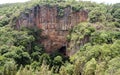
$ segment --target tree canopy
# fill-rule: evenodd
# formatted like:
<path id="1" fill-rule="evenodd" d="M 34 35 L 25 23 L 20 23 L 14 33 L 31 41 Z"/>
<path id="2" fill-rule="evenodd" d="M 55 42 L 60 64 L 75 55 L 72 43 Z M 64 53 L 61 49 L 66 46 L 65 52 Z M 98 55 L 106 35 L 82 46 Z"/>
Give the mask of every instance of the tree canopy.
<path id="1" fill-rule="evenodd" d="M 88 1 L 66 0 L 33 0 L 25 3 L 21 3 L 5 4 L 0 5 L 0 75 L 119 75 L 120 73 L 120 65 L 119 60 L 120 62 L 120 3 L 109 5 L 101 3 L 102 4 L 96 4 L 98 3 Z M 87 22 L 82 22 L 75 26 L 70 30 L 69 29 L 69 33 L 66 38 L 69 45 L 67 48 L 68 52 L 71 52 L 71 55 L 69 57 L 65 56 L 57 51 L 50 54 L 46 53 L 44 47 L 38 40 L 40 41 L 42 37 L 41 35 L 42 31 L 41 29 L 35 28 L 23 28 L 19 30 L 14 30 L 12 21 L 19 17 L 20 13 L 22 12 L 26 12 L 26 9 L 33 8 L 31 7 L 38 5 L 49 5 L 51 6 L 58 5 L 58 16 L 62 17 L 63 16 L 63 9 L 68 6 L 71 6 L 73 12 L 77 12 L 81 10 L 85 10 L 88 11 L 88 18 Z"/>

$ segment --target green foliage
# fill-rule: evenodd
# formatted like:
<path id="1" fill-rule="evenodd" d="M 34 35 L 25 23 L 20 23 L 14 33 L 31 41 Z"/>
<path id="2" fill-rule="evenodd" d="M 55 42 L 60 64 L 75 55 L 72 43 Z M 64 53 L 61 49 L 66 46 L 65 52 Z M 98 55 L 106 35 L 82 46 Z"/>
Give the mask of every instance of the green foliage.
<path id="1" fill-rule="evenodd" d="M 106 9 L 103 7 L 97 7 L 93 9 L 89 14 L 89 21 L 92 23 L 98 22 L 102 22 L 105 21 L 106 17 L 105 18 Z M 103 10 L 104 10 L 104 11 L 103 12 Z"/>
<path id="2" fill-rule="evenodd" d="M 112 8 L 110 11 L 112 14 L 118 9 L 120 8 L 120 3 L 115 3 L 117 4 L 112 5 L 111 9 Z"/>
<path id="3" fill-rule="evenodd" d="M 120 15 L 119 12 L 120 14 L 120 9 L 118 9 L 114 12 L 113 17 L 114 17 L 118 19 L 120 19 Z"/>
<path id="4" fill-rule="evenodd" d="M 108 62 L 108 69 L 106 71 L 106 75 L 112 74 L 115 75 L 119 75 L 120 71 L 120 64 L 119 63 L 120 57 L 119 56 L 112 59 Z"/>
<path id="5" fill-rule="evenodd" d="M 69 49 L 73 50 L 77 50 L 76 51 L 83 45 L 85 45 L 83 44 L 89 41 L 89 38 L 91 35 L 95 30 L 95 28 L 89 23 L 81 23 L 79 24 L 73 28 L 71 32 L 67 37 L 68 40 L 72 42 L 71 43 Z M 85 40 L 86 37 L 86 42 Z M 84 41 L 85 41 L 85 42 L 84 43 Z"/>
<path id="6" fill-rule="evenodd" d="M 41 67 L 40 66 L 39 70 L 35 70 L 35 71 L 30 67 L 32 66 L 26 66 L 25 68 L 21 67 L 17 73 L 16 75 L 52 75 L 52 73 L 53 72 L 49 71 L 49 66 L 44 64 L 44 62 Z"/>
<path id="7" fill-rule="evenodd" d="M 80 4 L 79 4 L 76 2 L 71 2 L 75 4 L 72 5 L 72 10 L 76 12 L 78 12 L 83 9 L 85 8 Z"/>
<path id="8" fill-rule="evenodd" d="M 53 64 L 56 65 L 61 65 L 62 63 L 62 57 L 60 56 L 56 56 L 53 61 Z"/>
<path id="9" fill-rule="evenodd" d="M 75 26 L 72 32 L 73 32 L 73 35 L 71 35 L 71 37 L 75 37 L 75 35 L 78 36 L 78 35 L 82 35 L 82 36 L 80 36 L 78 38 L 77 37 L 76 38 L 73 38 L 73 39 L 71 38 L 72 40 L 82 39 L 84 36 L 87 36 L 87 35 L 89 36 L 89 35 L 91 35 L 91 33 L 95 31 L 95 30 L 93 26 L 92 27 L 90 23 L 80 23 L 79 25 L 76 26 L 76 27 Z M 74 34 L 76 34 L 74 35 Z"/>
<path id="10" fill-rule="evenodd" d="M 95 59 L 94 58 L 92 59 L 86 63 L 84 70 L 84 75 L 95 75 L 95 72 L 94 74 L 96 67 L 96 63 L 97 63 Z"/>
<path id="11" fill-rule="evenodd" d="M 27 66 L 24 68 L 21 67 L 19 71 L 18 71 L 16 75 L 34 75 L 33 72 L 32 68 L 29 66 Z"/>
<path id="12" fill-rule="evenodd" d="M 5 27 L 1 27 L 0 30 L 0 46 L 1 44 L 0 49 L 0 56 L 1 54 L 0 59 L 1 57 L 0 61 L 1 61 L 0 69 L 3 70 L 3 69 L 2 65 L 3 67 L 6 63 L 7 62 L 11 62 L 13 60 L 15 61 L 19 68 L 20 65 L 26 66 L 25 65 L 31 64 L 33 61 L 34 60 L 39 61 L 39 57 L 43 54 L 41 53 L 44 53 L 43 48 L 41 45 L 35 45 L 35 44 L 34 40 L 35 41 L 38 39 L 34 37 L 35 35 L 29 33 L 32 33 L 27 30 L 19 31 L 13 29 L 9 26 L 3 26 Z M 37 53 L 37 57 L 36 55 L 35 53 Z M 36 36 L 37 38 L 37 35 Z M 31 45 L 32 44 L 34 45 Z"/>
<path id="13" fill-rule="evenodd" d="M 120 73 L 120 66 L 119 62 L 120 58 L 120 9 L 120 4 L 109 5 L 103 4 L 99 4 L 92 2 L 88 1 L 86 2 L 82 1 L 70 0 L 32 0 L 32 1 L 24 3 L 7 4 L 1 5 L 0 6 L 0 75 L 119 75 Z M 68 49 L 71 54 L 70 55 L 70 61 L 65 59 L 67 58 L 58 52 L 55 52 L 51 54 L 45 53 L 44 48 L 39 41 L 43 38 L 41 35 L 42 30 L 39 29 L 35 27 L 33 28 L 22 28 L 18 31 L 13 29 L 14 25 L 16 25 L 15 21 L 19 16 L 21 12 L 25 13 L 26 15 L 30 12 L 25 9 L 33 8 L 32 7 L 37 5 L 45 5 L 49 7 L 53 6 L 57 6 L 57 17 L 61 18 L 64 17 L 65 11 L 64 9 L 68 7 L 74 11 L 72 12 L 77 12 L 83 10 L 87 10 L 89 14 L 88 15 L 88 19 L 89 21 L 85 23 L 81 23 L 77 25 L 71 30 L 70 29 L 70 33 L 67 37 L 69 44 Z M 12 27 L 9 26 L 12 25 Z"/>
<path id="14" fill-rule="evenodd" d="M 64 7 L 60 6 L 58 7 L 57 8 L 57 16 L 59 17 L 63 17 L 64 15 Z"/>
<path id="15" fill-rule="evenodd" d="M 23 6 L 24 7 L 28 6 L 23 3 L 16 3 L 14 4 L 6 4 L 0 5 L 0 27 L 4 26 L 9 24 L 9 23 L 12 19 L 12 18 L 15 14 L 19 15 L 19 12 L 22 10 L 24 10 Z"/>
<path id="16" fill-rule="evenodd" d="M 74 68 L 73 64 L 72 64 L 68 62 L 66 62 L 64 66 L 61 66 L 60 71 L 59 70 L 60 75 L 72 75 L 73 74 L 73 70 Z"/>
<path id="17" fill-rule="evenodd" d="M 43 61 L 44 63 L 49 64 L 50 64 L 51 60 L 49 55 L 47 53 L 43 53 L 45 54 L 42 54 L 39 60 L 42 65 Z"/>
<path id="18" fill-rule="evenodd" d="M 3 75 L 15 75 L 17 72 L 17 67 L 14 62 L 8 62 L 10 63 L 6 63 L 3 71 Z"/>

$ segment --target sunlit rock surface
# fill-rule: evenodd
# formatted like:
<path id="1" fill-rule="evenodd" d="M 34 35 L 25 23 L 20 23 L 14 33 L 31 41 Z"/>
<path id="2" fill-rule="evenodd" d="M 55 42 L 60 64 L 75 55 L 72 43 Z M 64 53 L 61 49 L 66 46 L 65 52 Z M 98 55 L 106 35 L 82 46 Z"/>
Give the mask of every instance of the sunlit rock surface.
<path id="1" fill-rule="evenodd" d="M 62 10 L 64 10 L 62 14 L 64 15 L 60 16 L 59 17 L 58 11 L 59 13 L 58 6 L 53 6 L 41 5 L 43 6 L 38 5 L 30 9 L 26 9 L 25 11 L 26 11 L 25 13 L 21 13 L 19 18 L 18 19 L 16 23 L 17 26 L 15 26 L 19 29 L 21 27 L 33 27 L 35 26 L 43 30 L 42 35 L 43 36 L 47 37 L 45 38 L 43 38 L 41 42 L 44 46 L 46 50 L 46 52 L 50 53 L 55 51 L 56 50 L 60 49 L 62 47 L 67 47 L 68 45 L 66 37 L 69 33 L 69 30 L 74 26 L 81 22 L 87 21 L 88 16 L 88 12 L 85 10 L 81 10 L 77 12 L 74 11 L 70 8 L 72 7 L 67 7 Z"/>

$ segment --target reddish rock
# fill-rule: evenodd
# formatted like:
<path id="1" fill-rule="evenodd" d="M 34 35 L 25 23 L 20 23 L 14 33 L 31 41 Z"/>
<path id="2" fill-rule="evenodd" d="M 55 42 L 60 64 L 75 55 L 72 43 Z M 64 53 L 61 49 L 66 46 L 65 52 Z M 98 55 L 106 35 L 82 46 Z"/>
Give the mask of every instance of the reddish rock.
<path id="1" fill-rule="evenodd" d="M 42 39 L 41 43 L 43 44 L 46 50 L 46 52 L 53 52 L 58 49 L 59 49 L 64 46 L 67 46 L 67 42 L 66 37 L 68 35 L 69 31 L 69 29 L 73 28 L 73 26 L 74 26 L 81 22 L 86 21 L 87 21 L 88 16 L 88 12 L 84 10 L 82 10 L 78 12 L 73 12 L 73 10 L 69 7 L 64 8 L 63 17 L 59 17 L 58 15 L 58 11 L 57 6 L 50 7 L 45 5 L 41 6 L 38 5 L 38 6 L 32 8 L 25 11 L 29 11 L 29 13 L 21 13 L 20 17 L 19 18 L 16 23 L 18 25 L 16 26 L 17 28 L 24 27 L 32 27 L 36 26 L 44 31 L 42 33 L 43 36 L 47 36 L 47 38 Z"/>

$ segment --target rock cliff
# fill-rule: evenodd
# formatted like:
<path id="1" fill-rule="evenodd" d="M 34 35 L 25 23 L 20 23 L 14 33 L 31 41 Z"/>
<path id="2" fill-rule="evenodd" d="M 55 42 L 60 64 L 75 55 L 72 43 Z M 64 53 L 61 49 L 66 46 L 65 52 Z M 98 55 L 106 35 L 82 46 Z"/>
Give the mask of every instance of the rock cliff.
<path id="1" fill-rule="evenodd" d="M 19 17 L 16 22 L 16 26 L 19 30 L 20 27 L 33 27 L 35 26 L 43 30 L 42 32 L 42 36 L 44 36 L 47 38 L 42 39 L 41 43 L 43 44 L 46 50 L 46 52 L 50 53 L 56 51 L 54 50 L 62 49 L 66 49 L 67 45 L 68 45 L 66 37 L 69 33 L 69 30 L 79 23 L 85 21 L 87 21 L 88 16 L 88 12 L 85 10 L 81 10 L 76 12 L 72 10 L 73 9 L 69 6 L 64 8 L 64 10 L 63 8 L 61 13 L 59 6 L 55 5 L 56 6 L 40 5 L 42 6 L 38 5 L 30 9 L 26 9 L 25 12 L 26 13 L 21 13 Z"/>

